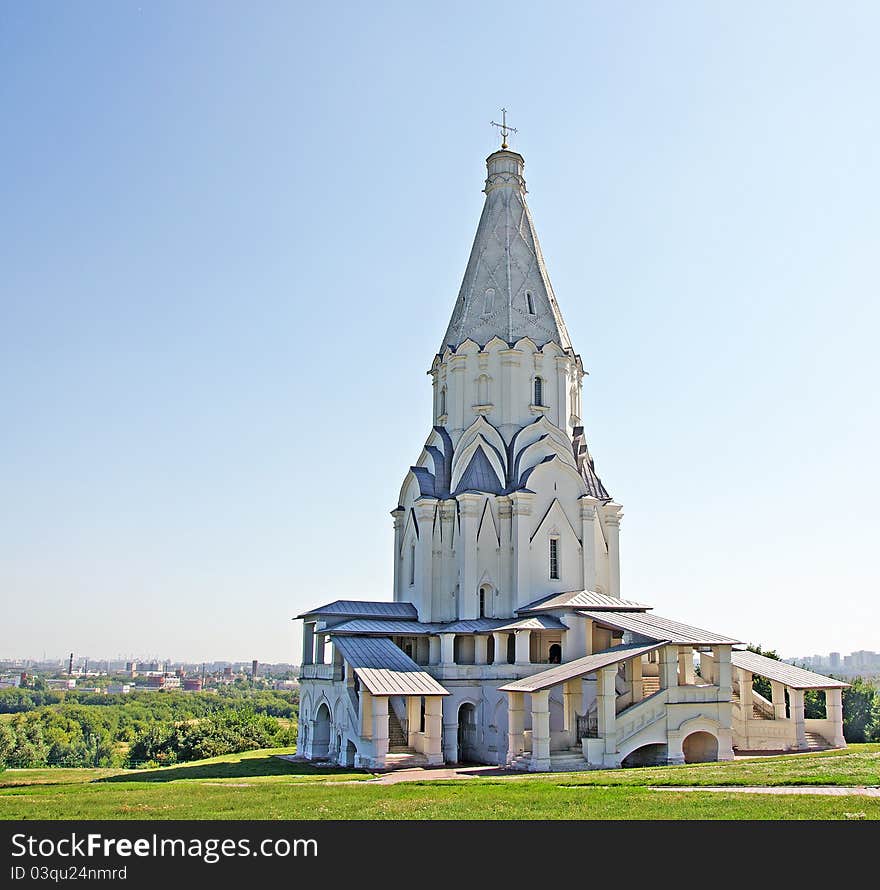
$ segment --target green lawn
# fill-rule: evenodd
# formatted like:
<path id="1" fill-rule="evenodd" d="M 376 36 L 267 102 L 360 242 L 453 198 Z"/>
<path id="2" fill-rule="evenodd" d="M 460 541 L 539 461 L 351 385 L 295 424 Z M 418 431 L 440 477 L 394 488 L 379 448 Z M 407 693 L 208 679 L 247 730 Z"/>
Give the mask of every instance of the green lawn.
<path id="1" fill-rule="evenodd" d="M 9 819 L 597 819 L 880 819 L 880 799 L 854 796 L 752 795 L 735 792 L 736 784 L 782 785 L 801 784 L 880 785 L 880 745 L 853 745 L 847 751 L 716 764 L 502 778 L 431 781 L 384 786 L 364 783 L 370 774 L 316 768 L 280 760 L 267 750 L 149 771 L 95 770 L 12 770 L 0 775 L 0 818 Z M 650 791 L 648 785 L 731 784 L 730 793 Z"/>

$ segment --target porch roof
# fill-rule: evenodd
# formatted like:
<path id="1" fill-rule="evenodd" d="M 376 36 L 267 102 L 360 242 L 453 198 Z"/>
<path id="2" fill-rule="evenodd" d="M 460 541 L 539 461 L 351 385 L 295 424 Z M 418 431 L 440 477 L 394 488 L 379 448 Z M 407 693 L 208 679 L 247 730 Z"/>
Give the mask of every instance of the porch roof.
<path id="1" fill-rule="evenodd" d="M 848 688 L 850 684 L 812 672 L 796 666 L 748 651 L 733 650 L 731 657 L 732 665 L 750 672 L 781 683 L 794 689 Z"/>
<path id="2" fill-rule="evenodd" d="M 352 619 L 330 627 L 321 632 L 333 635 L 369 635 L 386 636 L 393 635 L 410 636 L 437 633 L 437 625 L 422 623 L 417 621 L 403 620 Z"/>
<path id="3" fill-rule="evenodd" d="M 418 619 L 418 613 L 413 603 L 403 602 L 393 602 L 337 600 L 330 603 L 309 610 L 298 615 L 297 619 L 328 616 L 340 617 L 390 619 Z"/>
<path id="4" fill-rule="evenodd" d="M 341 636 L 334 641 L 340 652 L 359 678 L 373 695 L 389 696 L 394 695 L 449 695 L 448 691 L 401 650 L 388 637 L 353 637 Z"/>
<path id="5" fill-rule="evenodd" d="M 691 626 L 678 621 L 654 614 L 629 612 L 599 611 L 582 611 L 584 615 L 604 626 L 635 634 L 648 640 L 658 641 L 663 640 L 673 644 L 694 646 L 733 645 L 742 642 L 718 633 Z"/>
<path id="6" fill-rule="evenodd" d="M 643 611 L 653 608 L 647 605 L 633 601 L 618 599 L 599 592 L 587 590 L 580 590 L 551 594 L 534 601 L 518 609 L 518 614 L 561 608 L 622 611 Z"/>
<path id="7" fill-rule="evenodd" d="M 499 691 L 532 693 L 550 688 L 563 682 L 593 673 L 601 669 L 641 655 L 659 648 L 668 641 L 657 643 L 619 646 L 566 663 L 504 685 L 499 687 Z"/>

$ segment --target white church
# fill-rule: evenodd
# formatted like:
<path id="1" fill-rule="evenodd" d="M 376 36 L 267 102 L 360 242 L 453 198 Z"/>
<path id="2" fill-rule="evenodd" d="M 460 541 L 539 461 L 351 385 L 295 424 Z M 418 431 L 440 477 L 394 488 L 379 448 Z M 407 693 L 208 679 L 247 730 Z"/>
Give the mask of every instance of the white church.
<path id="1" fill-rule="evenodd" d="M 434 422 L 422 452 L 406 475 L 393 511 L 393 602 L 338 600 L 304 612 L 298 756 L 372 770 L 450 763 L 484 763 L 533 772 L 733 759 L 736 751 L 794 751 L 843 746 L 842 682 L 746 651 L 740 640 L 657 614 L 650 605 L 621 597 L 619 539 L 622 511 L 600 479 L 585 438 L 582 393 L 584 366 L 570 339 L 550 281 L 526 198 L 523 157 L 508 148 L 504 128 L 502 148 L 488 156 L 484 206 L 452 317 L 430 369 Z M 805 719 L 804 692 L 824 690 L 826 719 Z M 753 691 L 754 674 L 770 680 L 770 700 Z"/>

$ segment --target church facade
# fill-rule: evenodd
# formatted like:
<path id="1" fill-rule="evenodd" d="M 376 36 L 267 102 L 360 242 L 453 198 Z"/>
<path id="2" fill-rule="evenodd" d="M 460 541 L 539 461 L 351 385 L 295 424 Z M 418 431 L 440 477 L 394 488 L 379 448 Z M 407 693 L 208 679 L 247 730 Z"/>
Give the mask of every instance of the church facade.
<path id="1" fill-rule="evenodd" d="M 393 602 L 338 600 L 304 612 L 298 755 L 372 770 L 420 764 L 475 762 L 536 771 L 733 759 L 735 750 L 801 750 L 842 745 L 842 683 L 744 650 L 741 640 L 657 615 L 651 606 L 621 597 L 619 536 L 622 511 L 600 479 L 585 437 L 582 396 L 584 367 L 571 342 L 549 279 L 526 197 L 523 156 L 504 146 L 488 157 L 484 207 L 452 317 L 431 368 L 433 424 L 419 458 L 406 474 L 393 512 Z M 804 718 L 804 691 L 824 689 L 825 719 Z M 770 680 L 770 700 L 752 689 L 755 674 Z"/>

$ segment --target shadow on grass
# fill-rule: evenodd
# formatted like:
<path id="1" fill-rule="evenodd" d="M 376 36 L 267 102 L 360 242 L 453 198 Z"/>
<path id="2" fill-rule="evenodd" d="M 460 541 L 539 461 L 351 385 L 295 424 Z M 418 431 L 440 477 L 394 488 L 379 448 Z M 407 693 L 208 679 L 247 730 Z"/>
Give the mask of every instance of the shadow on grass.
<path id="1" fill-rule="evenodd" d="M 291 762 L 272 755 L 259 758 L 250 758 L 234 761 L 219 761 L 200 764 L 198 762 L 155 769 L 129 770 L 124 773 L 93 780 L 95 783 L 144 782 L 167 782 L 186 779 L 226 779 L 275 776 L 324 776 L 344 774 L 349 775 L 354 771 L 350 769 L 325 767 L 317 768 L 308 764 Z"/>

